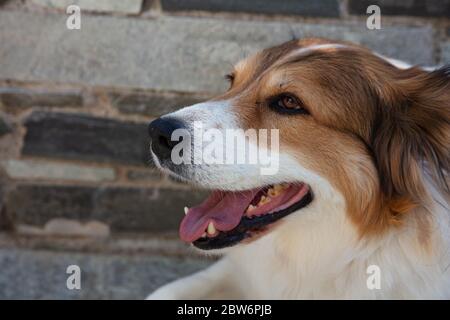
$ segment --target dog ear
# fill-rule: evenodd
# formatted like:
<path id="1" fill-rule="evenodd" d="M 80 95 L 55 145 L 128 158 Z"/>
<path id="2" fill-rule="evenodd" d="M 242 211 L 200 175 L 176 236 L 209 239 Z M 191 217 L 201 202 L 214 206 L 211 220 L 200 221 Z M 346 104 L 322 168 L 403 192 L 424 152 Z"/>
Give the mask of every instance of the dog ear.
<path id="1" fill-rule="evenodd" d="M 426 72 L 415 68 L 400 70 L 389 87 L 379 91 L 380 97 L 377 108 L 377 115 L 371 140 L 371 145 L 379 174 L 382 190 L 392 210 L 400 213 L 411 209 L 411 205 L 423 203 L 428 197 L 423 174 L 424 170 L 445 192 L 449 193 L 448 174 L 450 167 L 450 65 L 432 72 Z"/>

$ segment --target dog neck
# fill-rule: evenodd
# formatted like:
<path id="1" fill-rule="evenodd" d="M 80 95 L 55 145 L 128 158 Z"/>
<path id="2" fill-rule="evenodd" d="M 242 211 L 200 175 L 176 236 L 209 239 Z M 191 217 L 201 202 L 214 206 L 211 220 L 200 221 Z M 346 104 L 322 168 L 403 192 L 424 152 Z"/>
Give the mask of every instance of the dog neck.
<path id="1" fill-rule="evenodd" d="M 321 201 L 320 196 L 308 207 L 288 217 L 269 234 L 249 244 L 235 248 L 229 252 L 227 257 L 237 266 L 237 283 L 246 294 L 246 298 L 270 298 L 277 297 L 281 299 L 318 298 L 326 299 L 397 298 L 418 298 L 422 296 L 441 298 L 450 293 L 450 251 L 450 218 L 448 214 L 448 199 L 427 181 L 432 200 L 429 205 L 415 208 L 408 216 L 402 226 L 390 230 L 382 236 L 360 239 L 357 230 L 348 217 L 343 200 L 338 196 Z M 380 288 L 369 287 L 372 265 L 379 270 Z"/>

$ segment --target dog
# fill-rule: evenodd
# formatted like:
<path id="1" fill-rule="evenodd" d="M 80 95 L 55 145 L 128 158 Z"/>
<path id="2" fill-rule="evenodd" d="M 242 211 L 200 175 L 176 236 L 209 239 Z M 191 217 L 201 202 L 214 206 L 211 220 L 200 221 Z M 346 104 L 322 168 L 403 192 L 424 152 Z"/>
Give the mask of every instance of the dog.
<path id="1" fill-rule="evenodd" d="M 151 150 L 155 162 L 162 171 L 211 191 L 210 197 L 197 207 L 187 208 L 180 228 L 180 238 L 206 254 L 221 255 L 220 259 L 207 269 L 165 285 L 151 294 L 150 299 L 450 299 L 450 221 L 448 176 L 450 161 L 450 66 L 427 70 L 385 57 L 356 44 L 317 38 L 308 38 L 288 42 L 259 52 L 239 62 L 227 77 L 231 85 L 225 93 L 209 101 L 184 108 L 155 120 L 150 124 Z M 174 164 L 171 155 L 176 145 L 172 134 L 179 128 L 192 133 L 196 120 L 208 129 L 279 129 L 278 172 L 262 176 L 257 165 L 233 164 Z"/>

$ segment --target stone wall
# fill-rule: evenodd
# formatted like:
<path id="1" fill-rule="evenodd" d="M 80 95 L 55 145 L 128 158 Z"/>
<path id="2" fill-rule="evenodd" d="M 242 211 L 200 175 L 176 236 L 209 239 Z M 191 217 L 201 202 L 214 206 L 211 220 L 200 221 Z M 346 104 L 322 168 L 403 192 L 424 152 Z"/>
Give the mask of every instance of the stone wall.
<path id="1" fill-rule="evenodd" d="M 0 298 L 140 298 L 163 283 L 208 265 L 210 261 L 196 256 L 177 240 L 176 231 L 184 206 L 196 203 L 204 197 L 204 192 L 172 180 L 156 171 L 149 157 L 147 127 L 149 121 L 160 115 L 211 97 L 227 87 L 223 77 L 234 63 L 244 56 L 260 49 L 295 37 L 318 36 L 357 42 L 386 55 L 423 66 L 450 63 L 450 1 L 332 0 L 315 1 L 299 0 L 212 0 L 101 0 L 2 0 L 0 4 L 0 268 Z M 70 291 L 65 286 L 65 268 L 71 264 L 80 264 L 84 277 L 82 291 Z M 382 15 L 382 30 L 366 29 L 366 7 L 372 4 L 380 5 Z M 67 30 L 65 8 L 70 4 L 77 4 L 82 8 L 80 30 Z"/>

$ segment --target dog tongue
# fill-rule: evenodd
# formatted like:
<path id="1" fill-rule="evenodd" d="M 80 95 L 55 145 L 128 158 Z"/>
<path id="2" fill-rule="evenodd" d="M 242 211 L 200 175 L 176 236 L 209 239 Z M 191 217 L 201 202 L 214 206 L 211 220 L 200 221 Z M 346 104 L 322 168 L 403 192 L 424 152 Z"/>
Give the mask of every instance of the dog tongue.
<path id="1" fill-rule="evenodd" d="M 259 190 L 250 190 L 248 191 L 231 192 L 229 191 L 215 191 L 200 205 L 189 209 L 187 214 L 182 221 L 179 230 L 180 238 L 186 242 L 192 242 L 200 238 L 206 230 L 209 223 L 213 222 L 216 229 L 222 231 L 228 231 L 236 227 L 239 223 L 246 209 Z"/>

